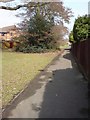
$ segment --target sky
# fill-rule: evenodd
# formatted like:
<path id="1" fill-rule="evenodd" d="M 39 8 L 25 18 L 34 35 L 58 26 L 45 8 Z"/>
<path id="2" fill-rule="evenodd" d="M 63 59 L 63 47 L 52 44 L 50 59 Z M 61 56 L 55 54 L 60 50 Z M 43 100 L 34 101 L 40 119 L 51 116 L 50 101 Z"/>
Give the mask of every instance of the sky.
<path id="1" fill-rule="evenodd" d="M 66 25 L 68 24 L 65 24 L 68 28 L 70 32 L 73 28 L 73 27 L 75 19 L 76 18 L 79 16 L 81 16 L 87 14 L 88 14 L 88 3 L 90 0 L 61 0 L 64 2 L 64 6 L 70 8 L 71 8 L 72 12 L 74 13 L 74 17 L 71 18 L 70 23 L 71 24 Z M 0 28 L 3 27 L 11 25 L 15 25 L 20 22 L 20 18 L 18 18 L 15 16 L 19 11 L 20 10 L 15 11 L 1 10 L 0 8 Z M 15 2 L 15 4 L 20 3 L 21 0 L 15 0 L 14 4 Z M 10 5 L 12 5 L 12 1 L 11 3 L 7 3 Z M 3 4 L 1 3 L 0 3 L 1 6 Z"/>
<path id="2" fill-rule="evenodd" d="M 82 16 L 86 14 L 88 14 L 88 13 L 90 9 L 89 10 L 88 9 L 88 4 L 89 0 L 63 0 L 65 7 L 67 7 L 71 8 L 71 9 L 73 13 L 74 17 L 71 18 L 69 26 L 68 24 L 67 26 L 69 29 L 70 32 L 73 28 L 74 23 L 75 19 L 77 19 L 78 16 Z M 90 6 L 90 5 L 89 4 L 89 6 Z"/>

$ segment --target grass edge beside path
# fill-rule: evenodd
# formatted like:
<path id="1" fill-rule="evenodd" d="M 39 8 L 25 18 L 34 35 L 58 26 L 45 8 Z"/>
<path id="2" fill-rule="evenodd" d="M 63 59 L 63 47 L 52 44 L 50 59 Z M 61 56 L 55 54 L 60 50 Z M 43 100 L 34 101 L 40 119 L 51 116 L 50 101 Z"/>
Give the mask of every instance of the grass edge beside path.
<path id="1" fill-rule="evenodd" d="M 24 87 L 22 83 L 22 85 L 19 86 L 21 86 L 19 90 L 18 88 L 15 92 L 15 86 L 11 85 L 13 86 L 9 85 L 12 87 L 10 88 L 9 87 L 7 91 L 7 89 L 5 89 L 5 84 L 3 83 L 4 89 L 3 90 L 3 97 L 4 95 L 3 100 L 3 107 L 4 109 L 7 105 L 11 104 L 12 101 L 26 88 L 30 82 L 30 81 L 34 79 L 36 75 L 37 75 L 41 72 L 38 70 L 43 69 L 44 69 L 56 58 L 57 58 L 58 55 L 61 54 L 62 51 L 56 53 L 55 52 L 52 54 L 48 53 L 49 56 L 45 57 L 46 61 L 46 63 L 45 64 L 40 66 L 35 72 L 33 76 L 31 76 L 31 80 L 30 78 L 28 82 L 26 81 L 24 81 Z M 11 82 L 10 84 L 12 84 L 12 82 L 11 81 L 8 81 L 6 87 L 8 86 L 9 82 Z M 9 93 L 7 93 L 8 92 L 9 88 L 11 93 L 11 94 Z M 5 71 L 4 67 L 3 69 L 3 73 Z M 9 62 L 12 64 L 13 62 L 14 61 Z M 15 85 L 15 81 L 16 82 L 15 80 L 13 84 Z M 43 62 L 40 63 L 43 64 Z M 2 81 L 4 82 L 6 80 Z M 14 90 L 11 89 L 14 88 Z M 48 62 L 47 60 L 48 57 Z M 40 65 L 39 62 L 38 64 Z M 11 54 L 13 54 L 12 52 Z M 49 58 L 50 56 L 50 60 Z M 5 92 L 6 90 L 6 93 Z M 12 94 L 13 93 L 13 96 Z"/>

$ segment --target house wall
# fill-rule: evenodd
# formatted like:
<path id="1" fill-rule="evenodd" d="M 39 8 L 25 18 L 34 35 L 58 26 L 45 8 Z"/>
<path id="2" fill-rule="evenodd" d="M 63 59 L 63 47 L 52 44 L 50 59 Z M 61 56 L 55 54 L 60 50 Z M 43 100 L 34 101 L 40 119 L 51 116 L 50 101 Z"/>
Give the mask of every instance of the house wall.
<path id="1" fill-rule="evenodd" d="M 15 37 L 19 36 L 19 32 L 16 30 L 17 31 L 13 30 L 10 30 L 10 31 L 3 35 L 0 33 L 0 40 L 6 40 L 7 41 L 13 39 Z"/>

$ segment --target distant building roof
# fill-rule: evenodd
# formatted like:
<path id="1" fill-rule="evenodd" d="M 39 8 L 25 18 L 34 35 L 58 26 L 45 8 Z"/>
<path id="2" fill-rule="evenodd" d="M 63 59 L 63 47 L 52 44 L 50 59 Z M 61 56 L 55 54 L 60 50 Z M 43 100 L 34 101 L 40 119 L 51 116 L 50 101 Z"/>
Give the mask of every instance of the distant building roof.
<path id="1" fill-rule="evenodd" d="M 3 32 L 9 32 L 11 30 L 16 30 L 18 28 L 14 25 L 10 26 L 8 26 L 1 28 L 0 29 L 1 34 Z"/>

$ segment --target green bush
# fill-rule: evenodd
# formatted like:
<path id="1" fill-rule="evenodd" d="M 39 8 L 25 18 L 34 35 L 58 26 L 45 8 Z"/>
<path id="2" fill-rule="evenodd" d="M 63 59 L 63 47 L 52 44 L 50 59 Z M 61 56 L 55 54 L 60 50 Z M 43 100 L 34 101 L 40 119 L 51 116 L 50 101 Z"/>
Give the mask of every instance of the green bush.
<path id="1" fill-rule="evenodd" d="M 90 16 L 89 18 L 86 14 L 85 16 L 79 17 L 76 19 L 74 24 L 73 31 L 73 37 L 75 41 L 79 42 L 79 41 L 87 39 L 90 35 L 90 29 L 89 31 L 90 23 Z"/>
<path id="2" fill-rule="evenodd" d="M 25 53 L 42 53 L 48 51 L 48 50 L 45 46 L 41 45 L 35 46 L 36 45 L 33 46 L 29 44 L 31 43 L 24 42 L 22 43 L 21 43 L 16 47 L 16 51 L 22 52 Z"/>
<path id="3" fill-rule="evenodd" d="M 74 43 L 75 42 L 74 39 L 73 35 L 73 31 L 71 31 L 71 33 L 69 35 L 69 41 L 70 43 Z"/>

